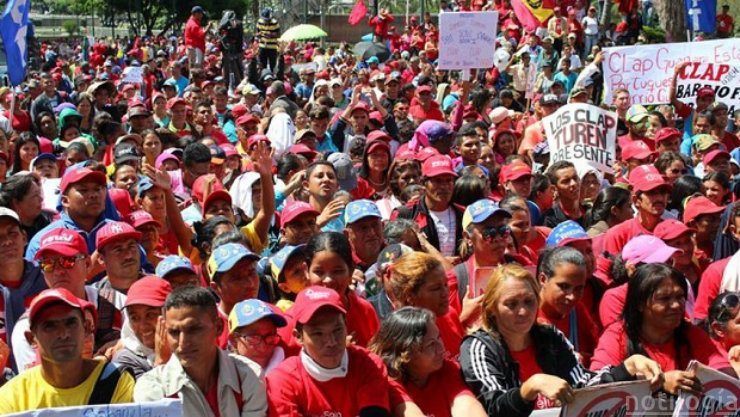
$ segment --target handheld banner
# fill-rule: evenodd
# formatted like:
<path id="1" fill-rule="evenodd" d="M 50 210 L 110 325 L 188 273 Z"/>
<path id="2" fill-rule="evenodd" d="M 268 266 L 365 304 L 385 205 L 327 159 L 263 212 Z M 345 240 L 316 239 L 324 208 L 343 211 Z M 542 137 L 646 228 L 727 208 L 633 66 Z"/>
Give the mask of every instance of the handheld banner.
<path id="1" fill-rule="evenodd" d="M 438 68 L 444 70 L 460 70 L 465 69 L 488 68 L 493 67 L 498 18 L 498 12 L 446 12 L 439 15 L 440 34 L 439 47 L 439 63 Z"/>

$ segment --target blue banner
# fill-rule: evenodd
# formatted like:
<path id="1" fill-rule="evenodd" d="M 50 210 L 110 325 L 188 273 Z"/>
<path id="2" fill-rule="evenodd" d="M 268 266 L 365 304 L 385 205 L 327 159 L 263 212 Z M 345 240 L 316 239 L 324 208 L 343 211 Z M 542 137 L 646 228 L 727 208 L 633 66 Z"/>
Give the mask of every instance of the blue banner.
<path id="1" fill-rule="evenodd" d="M 27 34 L 28 28 L 28 15 L 30 7 L 30 0 L 8 0 L 0 22 L 0 34 L 4 44 L 7 61 L 8 73 L 11 85 L 16 86 L 20 85 L 25 78 L 28 59 Z"/>
<path id="2" fill-rule="evenodd" d="M 717 0 L 685 0 L 688 26 L 693 32 L 715 33 L 716 28 L 716 14 Z"/>

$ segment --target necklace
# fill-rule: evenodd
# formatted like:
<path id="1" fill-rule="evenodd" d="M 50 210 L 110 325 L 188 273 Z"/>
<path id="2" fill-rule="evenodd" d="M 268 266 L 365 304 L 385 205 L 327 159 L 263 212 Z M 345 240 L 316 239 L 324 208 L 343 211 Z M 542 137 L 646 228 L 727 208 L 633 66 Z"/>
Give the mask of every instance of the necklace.
<path id="1" fill-rule="evenodd" d="M 382 180 L 384 181 L 378 183 L 378 182 L 373 181 L 369 175 L 367 179 L 370 184 L 374 186 L 385 186 L 386 182 L 386 180 Z"/>

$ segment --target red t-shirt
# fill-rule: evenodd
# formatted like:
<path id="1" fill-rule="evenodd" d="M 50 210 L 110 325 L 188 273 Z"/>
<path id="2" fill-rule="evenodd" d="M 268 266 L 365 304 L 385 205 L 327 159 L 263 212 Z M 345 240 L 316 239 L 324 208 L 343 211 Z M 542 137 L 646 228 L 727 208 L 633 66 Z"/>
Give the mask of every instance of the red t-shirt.
<path id="1" fill-rule="evenodd" d="M 12 127 L 14 131 L 19 132 L 23 132 L 30 131 L 32 126 L 30 115 L 25 111 L 21 110 L 14 113 L 12 123 Z M 9 118 L 9 110 L 7 110 L 2 114 L 7 118 Z"/>
<path id="2" fill-rule="evenodd" d="M 706 318 L 708 314 L 708 309 L 713 301 L 719 293 L 724 271 L 732 257 L 727 257 L 711 263 L 704 271 L 701 276 L 699 283 L 698 293 L 696 296 L 696 301 L 694 306 L 693 317 L 696 320 L 702 320 Z"/>
<path id="3" fill-rule="evenodd" d="M 196 21 L 192 15 L 187 21 L 184 33 L 185 43 L 186 46 L 200 49 L 201 51 L 205 51 L 205 33 L 199 22 Z"/>
<path id="4" fill-rule="evenodd" d="M 739 147 L 740 147 L 740 138 L 732 133 L 725 131 L 723 136 L 721 142 L 724 146 L 727 152 L 729 152 Z"/>
<path id="5" fill-rule="evenodd" d="M 733 20 L 732 16 L 723 14 L 718 14 L 716 18 L 717 27 L 717 31 L 723 33 L 729 33 L 731 28 L 733 24 Z"/>
<path id="6" fill-rule="evenodd" d="M 440 105 L 433 101 L 432 100 L 429 110 L 426 110 L 417 102 L 411 105 L 409 112 L 409 115 L 416 119 L 444 121 L 444 116 L 440 109 Z"/>
<path id="7" fill-rule="evenodd" d="M 715 369 L 729 368 L 730 366 L 726 356 L 719 351 L 706 332 L 693 324 L 687 323 L 686 338 L 691 346 L 680 346 L 680 360 L 678 360 L 675 343 L 673 339 L 661 344 L 652 344 L 641 341 L 643 348 L 648 357 L 658 362 L 664 372 L 675 370 L 682 370 L 686 368 L 690 360 L 695 359 L 705 365 Z M 627 337 L 623 321 L 618 321 L 606 328 L 600 339 L 591 363 L 591 370 L 598 370 L 608 365 L 617 366 L 627 358 Z"/>
<path id="8" fill-rule="evenodd" d="M 216 417 L 220 417 L 219 407 L 218 400 L 218 383 L 214 383 L 205 395 L 206 400 L 209 406 Z"/>
<path id="9" fill-rule="evenodd" d="M 219 307 L 218 312 L 219 317 L 223 322 L 224 327 L 221 334 L 218 338 L 218 344 L 221 349 L 226 349 L 228 345 L 229 337 L 228 317 Z"/>
<path id="10" fill-rule="evenodd" d="M 371 354 L 363 348 L 351 345 L 347 347 L 348 357 L 348 370 L 345 378 L 336 378 L 323 382 L 317 380 L 310 376 L 304 367 L 300 357 L 296 356 L 288 358 L 268 374 L 267 379 L 268 408 L 270 417 L 337 416 L 358 416 L 361 409 L 368 407 L 381 407 L 389 411 L 389 389 L 387 373 L 380 359 Z"/>
<path id="11" fill-rule="evenodd" d="M 603 328 L 607 327 L 613 323 L 619 320 L 622 314 L 628 291 L 628 284 L 625 283 L 614 288 L 608 289 L 604 294 L 599 305 L 599 319 Z"/>
<path id="12" fill-rule="evenodd" d="M 578 353 L 581 355 L 583 367 L 588 367 L 590 361 L 599 339 L 599 328 L 595 323 L 586 307 L 579 301 L 575 307 L 576 320 L 578 336 Z M 542 324 L 552 324 L 559 330 L 570 340 L 571 334 L 571 325 L 570 314 L 562 318 L 549 317 L 540 309 L 538 316 L 538 322 Z"/>
<path id="13" fill-rule="evenodd" d="M 625 244 L 634 237 L 641 235 L 651 235 L 654 233 L 647 229 L 640 223 L 638 217 L 623 222 L 607 231 L 604 237 L 604 243 L 603 250 L 611 254 L 616 255 L 620 254 Z"/>
<path id="14" fill-rule="evenodd" d="M 512 357 L 519 365 L 519 378 L 522 383 L 529 379 L 532 376 L 536 374 L 544 373 L 540 366 L 538 364 L 536 358 L 536 350 L 534 344 L 530 343 L 528 347 L 521 351 L 509 351 Z M 535 409 L 543 409 L 555 407 L 555 404 L 547 398 L 539 394 L 538 393 L 534 406 Z"/>
<path id="15" fill-rule="evenodd" d="M 460 346 L 465 335 L 465 330 L 459 319 L 459 314 L 457 310 L 451 307 L 446 315 L 437 318 L 436 323 L 439 329 L 441 338 L 445 349 L 445 357 L 457 360 L 459 353 Z"/>
<path id="16" fill-rule="evenodd" d="M 535 238 L 523 245 L 522 246 L 521 254 L 525 256 L 535 265 L 538 263 L 539 252 L 545 247 L 547 237 L 548 237 L 551 232 L 551 229 L 543 226 L 534 226 L 534 230 L 537 232 Z"/>
<path id="17" fill-rule="evenodd" d="M 425 416 L 444 417 L 452 417 L 451 410 L 453 402 L 457 397 L 464 396 L 474 397 L 473 393 L 469 390 L 462 378 L 459 365 L 454 361 L 445 358 L 442 368 L 430 375 L 425 387 L 420 388 L 411 383 L 401 384 L 393 379 L 389 380 L 391 387 L 391 404 L 399 404 L 405 402 L 413 402 L 421 409 Z"/>

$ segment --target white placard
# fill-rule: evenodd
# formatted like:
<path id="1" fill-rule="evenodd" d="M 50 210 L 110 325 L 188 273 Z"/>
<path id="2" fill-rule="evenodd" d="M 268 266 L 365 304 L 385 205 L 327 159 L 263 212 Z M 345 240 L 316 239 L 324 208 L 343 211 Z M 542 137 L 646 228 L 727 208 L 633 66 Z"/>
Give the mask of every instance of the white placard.
<path id="1" fill-rule="evenodd" d="M 122 81 L 124 83 L 132 83 L 141 84 L 143 81 L 143 67 L 128 67 L 125 72 L 124 77 Z"/>
<path id="2" fill-rule="evenodd" d="M 439 47 L 439 57 L 438 68 L 444 70 L 490 68 L 493 64 L 498 18 L 498 12 L 446 12 L 439 15 L 440 34 Z"/>
<path id="3" fill-rule="evenodd" d="M 545 131 L 550 151 L 550 164 L 563 160 L 575 161 L 582 160 L 602 172 L 612 173 L 615 154 L 617 115 L 599 107 L 582 103 L 572 103 L 558 109 L 555 113 L 543 119 Z"/>
<path id="4" fill-rule="evenodd" d="M 679 75 L 677 82 L 676 94 L 678 99 L 683 102 L 694 106 L 698 90 L 705 86 L 712 87 L 716 93 L 716 101 L 722 102 L 728 106 L 729 110 L 728 114 L 732 117 L 734 111 L 740 109 L 740 64 L 736 65 L 707 63 L 690 63 Z"/>
<path id="5" fill-rule="evenodd" d="M 622 87 L 628 89 L 630 93 L 631 104 L 657 104 L 670 102 L 669 91 L 675 67 L 683 62 L 691 62 L 740 65 L 740 39 L 736 38 L 708 41 L 614 47 L 604 49 L 605 57 L 603 64 L 603 68 L 605 88 L 605 103 L 613 103 L 612 93 L 618 88 Z"/>
<path id="6" fill-rule="evenodd" d="M 74 407 L 64 407 L 40 409 L 19 413 L 11 414 L 7 417 L 110 417 L 114 416 L 137 417 L 182 417 L 182 401 L 179 399 L 164 399 L 153 402 L 146 402 L 122 404 L 114 404 L 94 405 Z"/>
<path id="7" fill-rule="evenodd" d="M 629 381 L 595 386 L 576 390 L 574 400 L 563 408 L 562 417 L 609 416 L 636 416 L 644 412 L 642 399 L 651 396 L 650 385 L 648 381 Z"/>
<path id="8" fill-rule="evenodd" d="M 725 374 L 705 366 L 694 360 L 689 363 L 687 370 L 694 370 L 704 389 L 703 396 L 699 398 L 685 392 L 681 392 L 675 406 L 673 417 L 685 417 L 692 416 L 713 417 L 738 415 L 740 408 L 740 380 L 732 378 Z"/>

